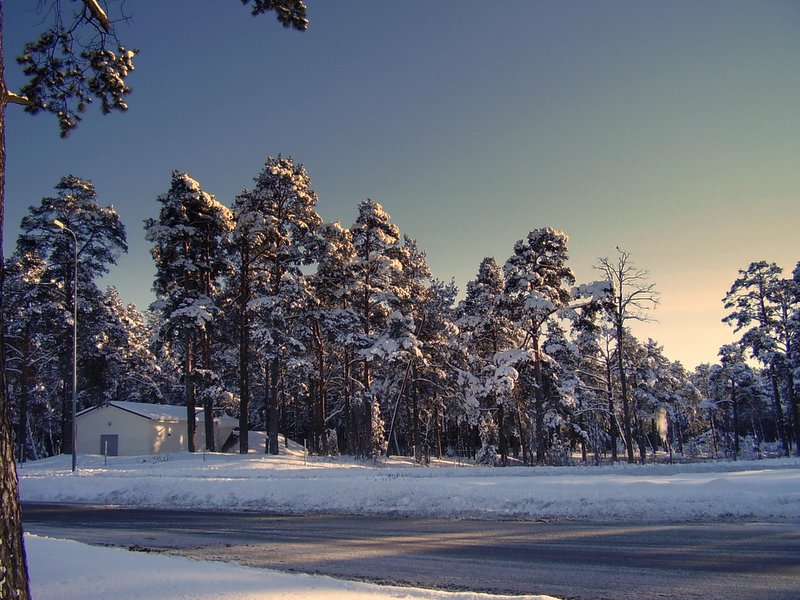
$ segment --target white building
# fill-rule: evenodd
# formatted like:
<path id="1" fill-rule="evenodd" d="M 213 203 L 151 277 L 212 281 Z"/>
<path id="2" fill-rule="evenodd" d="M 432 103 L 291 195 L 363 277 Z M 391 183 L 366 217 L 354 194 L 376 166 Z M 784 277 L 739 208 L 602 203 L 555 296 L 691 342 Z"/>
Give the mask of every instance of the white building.
<path id="1" fill-rule="evenodd" d="M 77 446 L 79 454 L 131 455 L 147 455 L 186 451 L 188 435 L 187 406 L 175 406 L 119 401 L 110 401 L 106 404 L 81 411 L 77 416 Z M 214 418 L 215 448 L 220 451 L 238 423 L 237 419 L 226 416 Z M 205 447 L 204 412 L 198 407 L 196 414 L 195 448 L 199 450 Z"/>

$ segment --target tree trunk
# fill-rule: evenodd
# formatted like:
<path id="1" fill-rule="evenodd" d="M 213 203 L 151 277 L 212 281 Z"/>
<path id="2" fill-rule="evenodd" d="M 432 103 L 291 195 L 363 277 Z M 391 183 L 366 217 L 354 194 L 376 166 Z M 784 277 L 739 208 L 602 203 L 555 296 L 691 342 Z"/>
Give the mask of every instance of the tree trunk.
<path id="1" fill-rule="evenodd" d="M 609 421 L 609 432 L 612 458 L 612 462 L 618 462 L 617 437 L 617 423 L 613 395 L 612 368 L 610 356 L 606 356 L 606 379 Z"/>
<path id="2" fill-rule="evenodd" d="M 193 342 L 193 336 L 191 331 L 187 330 L 185 337 L 184 389 L 187 411 L 187 447 L 188 451 L 193 453 L 196 449 L 195 444 L 196 415 L 195 391 L 193 369 L 194 369 Z"/>
<path id="3" fill-rule="evenodd" d="M 536 388 L 534 394 L 534 405 L 536 436 L 536 464 L 543 464 L 545 461 L 547 446 L 547 441 L 544 429 L 544 389 L 541 362 L 541 356 L 538 335 L 532 336 L 534 355 L 534 372 L 536 384 Z"/>
<path id="4" fill-rule="evenodd" d="M 739 453 L 740 449 L 739 444 L 739 437 L 738 433 L 739 429 L 739 415 L 735 381 L 732 377 L 731 399 L 732 405 L 732 414 L 733 422 L 732 426 L 734 439 L 734 461 L 738 460 Z"/>
<path id="5" fill-rule="evenodd" d="M 508 452 L 507 439 L 505 429 L 506 429 L 505 422 L 505 409 L 504 404 L 501 403 L 498 407 L 498 442 L 502 466 L 508 466 Z"/>
<path id="6" fill-rule="evenodd" d="M 770 377 L 774 396 L 776 411 L 776 423 L 783 446 L 784 450 L 784 454 L 786 457 L 790 456 L 789 438 L 785 421 L 785 417 L 780 397 L 778 382 L 775 366 L 770 364 Z"/>
<path id="7" fill-rule="evenodd" d="M 239 366 L 239 392 L 240 396 L 239 419 L 239 454 L 247 454 L 249 450 L 249 421 L 250 399 L 250 376 L 249 372 L 250 344 L 250 329 L 248 307 L 250 296 L 249 270 L 246 265 L 249 264 L 249 253 L 243 248 L 241 259 L 240 286 L 238 302 L 239 318 L 239 331 L 240 337 L 238 362 Z"/>
<path id="8" fill-rule="evenodd" d="M 357 441 L 356 422 L 352 404 L 352 376 L 349 350 L 345 350 L 344 355 L 344 407 L 346 414 L 347 432 L 346 439 L 347 443 L 346 450 L 348 454 L 355 455 L 357 452 L 356 439 Z"/>
<path id="9" fill-rule="evenodd" d="M 716 422 L 713 411 L 709 409 L 709 418 L 711 430 L 712 440 L 712 446 L 714 454 L 713 453 L 714 458 L 717 458 L 719 445 L 718 443 L 716 429 Z"/>
<path id="10" fill-rule="evenodd" d="M 2 516 L 0 520 L 0 598 L 11 600 L 29 600 L 31 596 L 28 579 L 27 564 L 22 534 L 22 520 L 19 502 L 18 482 L 14 458 L 12 432 L 6 380 L 5 361 L 5 325 L 3 321 L 4 307 L 3 289 L 5 276 L 3 249 L 3 229 L 6 156 L 5 151 L 5 112 L 7 93 L 4 76 L 3 35 L 3 6 L 0 0 L 0 512 Z"/>
<path id="11" fill-rule="evenodd" d="M 364 437 L 359 454 L 365 458 L 373 458 L 373 428 L 372 424 L 373 406 L 373 399 L 370 390 L 371 386 L 369 364 L 366 358 L 363 362 L 362 385 L 363 389 L 362 416 L 364 420 Z"/>
<path id="12" fill-rule="evenodd" d="M 788 395 L 787 401 L 790 407 L 791 415 L 793 426 L 792 430 L 795 444 L 795 455 L 800 457 L 800 411 L 798 407 L 797 393 L 794 384 L 794 379 L 791 368 L 788 375 L 787 389 Z"/>
<path id="13" fill-rule="evenodd" d="M 279 427 L 278 394 L 279 380 L 279 360 L 278 356 L 274 356 L 270 361 L 270 378 L 269 395 L 268 418 L 268 442 L 269 454 L 278 455 L 279 451 L 278 435 Z"/>
<path id="14" fill-rule="evenodd" d="M 519 440 L 522 453 L 523 464 L 527 465 L 530 464 L 528 449 L 528 443 L 525 437 L 523 427 L 522 419 L 519 410 L 515 410 L 515 413 L 519 435 Z"/>
<path id="15" fill-rule="evenodd" d="M 410 387 L 410 392 L 412 408 L 412 412 L 411 416 L 412 422 L 412 445 L 414 449 L 415 462 L 421 462 L 422 458 L 422 452 L 420 436 L 419 397 L 417 383 L 417 371 L 416 362 L 412 360 L 412 365 Z"/>
<path id="16" fill-rule="evenodd" d="M 22 336 L 21 345 L 21 361 L 19 385 L 20 385 L 19 394 L 18 421 L 16 442 L 18 449 L 18 460 L 23 463 L 26 461 L 27 447 L 28 417 L 28 412 L 30 389 L 32 378 L 31 368 L 29 363 L 30 347 L 30 337 L 27 331 L 24 331 Z"/>
<path id="17" fill-rule="evenodd" d="M 205 383 L 202 395 L 203 402 L 205 441 L 205 449 L 210 452 L 216 452 L 216 442 L 214 432 L 214 399 L 209 392 L 209 387 L 212 382 L 206 375 L 205 379 Z M 211 334 L 207 329 L 203 332 L 202 345 L 203 368 L 207 374 L 212 372 L 212 363 Z"/>
<path id="18" fill-rule="evenodd" d="M 624 434 L 627 451 L 627 458 L 629 463 L 634 463 L 634 452 L 632 440 L 632 435 L 631 414 L 628 396 L 627 381 L 624 366 L 623 330 L 621 318 L 617 324 L 617 346 L 618 364 L 620 380 L 623 409 L 623 420 Z"/>
<path id="19" fill-rule="evenodd" d="M 644 425 L 643 421 L 637 419 L 637 427 L 638 431 L 637 440 L 637 445 L 639 446 L 640 464 L 646 464 L 647 442 L 647 437 L 645 432 Z"/>
<path id="20" fill-rule="evenodd" d="M 317 368 L 316 385 L 316 394 L 312 394 L 313 412 L 313 447 L 321 447 L 322 453 L 328 454 L 329 452 L 325 434 L 325 423 L 327 416 L 327 390 L 325 384 L 324 369 L 325 371 L 325 349 L 322 337 L 322 332 L 318 321 L 313 321 L 312 328 L 316 349 Z"/>
<path id="21" fill-rule="evenodd" d="M 19 503 L 17 475 L 14 460 L 12 429 L 6 392 L 5 369 L 0 369 L 0 462 L 0 511 L 2 515 L 0 522 L 0 598 L 12 600 L 27 600 L 30 596 L 26 558 L 22 535 L 22 517 Z M 4 362 L 4 354 L 0 358 Z M 0 352 L 4 353 L 4 347 Z"/>

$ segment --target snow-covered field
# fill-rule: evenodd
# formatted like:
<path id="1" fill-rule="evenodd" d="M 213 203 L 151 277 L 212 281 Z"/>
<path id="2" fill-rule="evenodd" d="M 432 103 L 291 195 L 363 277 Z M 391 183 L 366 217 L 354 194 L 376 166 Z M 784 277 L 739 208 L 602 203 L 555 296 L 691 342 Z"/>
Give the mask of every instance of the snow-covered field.
<path id="1" fill-rule="evenodd" d="M 70 456 L 60 456 L 19 465 L 21 495 L 24 501 L 106 504 L 148 507 L 259 511 L 295 514 L 318 513 L 378 514 L 438 518 L 623 520 L 652 522 L 731 519 L 800 521 L 800 458 L 646 466 L 619 464 L 611 467 L 495 468 L 469 466 L 455 461 L 439 461 L 424 469 L 401 457 L 365 463 L 345 458 L 305 458 L 301 447 L 291 444 L 279 456 L 182 453 L 156 457 L 113 457 L 79 456 L 77 473 L 70 473 Z M 135 553 L 28 535 L 27 539 L 33 594 L 39 600 L 103 600 L 107 598 L 197 600 L 253 600 L 260 598 L 387 600 L 393 598 L 428 600 L 488 600 L 488 595 L 385 587 L 328 578 L 251 569 L 231 564 L 197 562 L 182 558 Z"/>
<path id="2" fill-rule="evenodd" d="M 130 600 L 257 600 L 287 598 L 294 600 L 486 600 L 500 597 L 468 592 L 451 593 L 439 591 L 384 586 L 336 580 L 328 577 L 279 573 L 274 571 L 247 568 L 232 564 L 200 561 L 154 554 L 145 554 L 116 549 L 94 547 L 70 541 L 27 535 L 26 540 L 33 597 L 39 600 L 106 600 L 110 598 Z M 525 596 L 525 600 L 548 600 L 547 596 Z"/>
<path id="3" fill-rule="evenodd" d="M 79 455 L 77 474 L 70 473 L 70 456 L 60 456 L 19 465 L 21 497 L 26 501 L 129 505 L 133 506 L 271 512 L 288 514 L 333 513 L 412 516 L 433 518 L 622 520 L 657 522 L 729 519 L 774 520 L 800 520 L 800 458 L 729 462 L 710 462 L 679 465 L 618 465 L 607 467 L 570 467 L 508 468 L 472 467 L 444 461 L 427 468 L 417 467 L 408 459 L 398 458 L 366 463 L 344 458 L 304 458 L 302 447 L 281 445 L 280 456 L 182 453 L 156 457 L 110 457 L 106 466 L 103 457 Z"/>

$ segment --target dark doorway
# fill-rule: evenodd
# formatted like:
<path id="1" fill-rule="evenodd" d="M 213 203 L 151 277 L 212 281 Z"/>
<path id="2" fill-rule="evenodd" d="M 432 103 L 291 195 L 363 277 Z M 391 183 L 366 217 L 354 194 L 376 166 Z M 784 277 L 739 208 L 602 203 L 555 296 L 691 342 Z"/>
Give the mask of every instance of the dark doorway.
<path id="1" fill-rule="evenodd" d="M 100 453 L 105 456 L 118 456 L 118 434 L 102 434 L 100 441 Z"/>

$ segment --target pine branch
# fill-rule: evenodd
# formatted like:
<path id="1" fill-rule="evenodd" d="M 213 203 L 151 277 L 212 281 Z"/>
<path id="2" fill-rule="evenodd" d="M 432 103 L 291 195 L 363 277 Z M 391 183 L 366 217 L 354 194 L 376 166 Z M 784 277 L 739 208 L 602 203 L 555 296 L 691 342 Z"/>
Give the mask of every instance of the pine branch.
<path id="1" fill-rule="evenodd" d="M 81 0 L 90 13 L 100 24 L 106 33 L 110 33 L 111 29 L 111 25 L 107 16 L 99 4 L 97 0 Z"/>
<path id="2" fill-rule="evenodd" d="M 13 92 L 8 91 L 6 94 L 6 102 L 11 104 L 15 104 L 25 106 L 31 106 L 32 102 L 25 96 L 18 95 Z"/>

